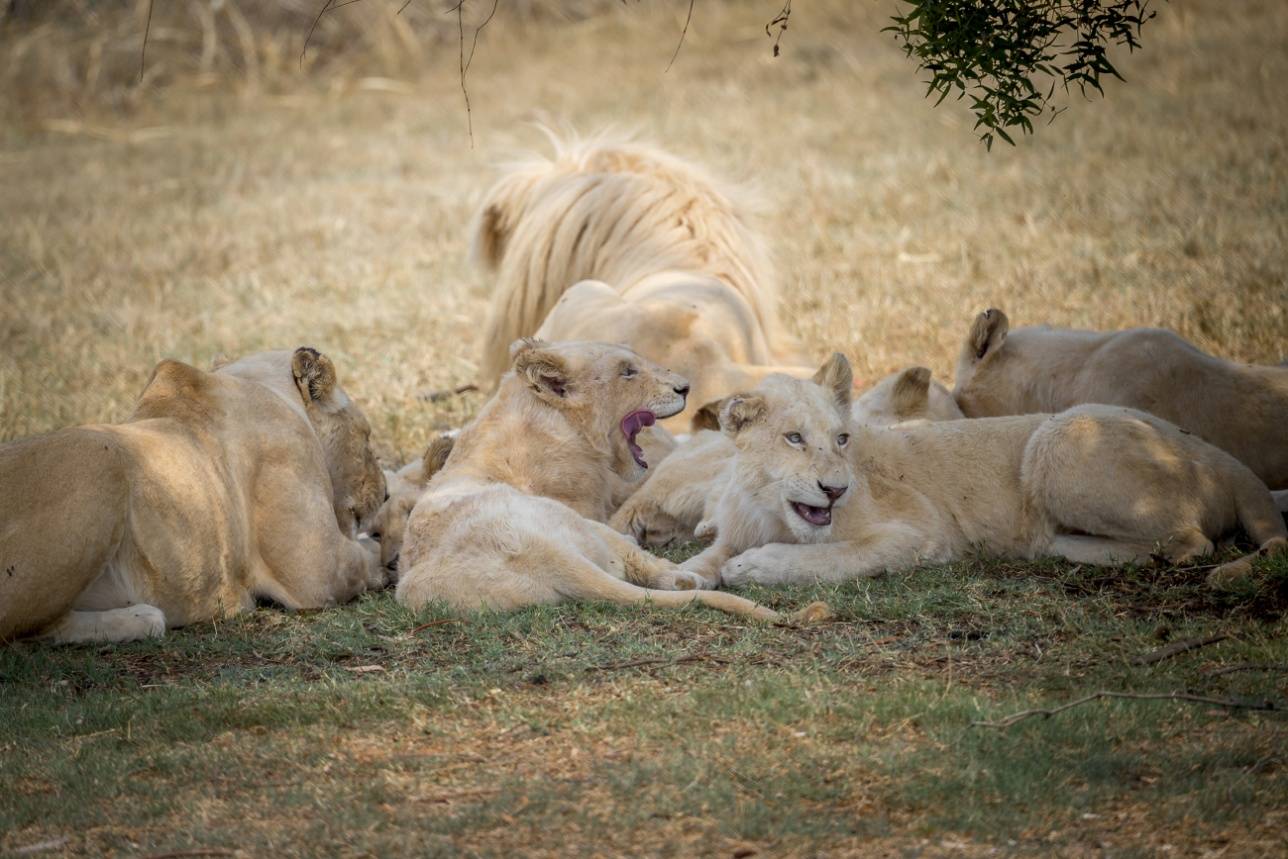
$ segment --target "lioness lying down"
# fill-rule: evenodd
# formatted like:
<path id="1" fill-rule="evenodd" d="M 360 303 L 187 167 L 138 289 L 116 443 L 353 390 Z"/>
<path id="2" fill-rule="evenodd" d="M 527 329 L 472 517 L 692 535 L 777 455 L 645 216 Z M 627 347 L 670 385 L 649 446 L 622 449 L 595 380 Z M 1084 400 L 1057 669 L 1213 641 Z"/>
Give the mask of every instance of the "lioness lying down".
<path id="1" fill-rule="evenodd" d="M 736 450 L 733 441 L 718 429 L 719 411 L 724 401 L 707 404 L 694 414 L 694 433 L 649 474 L 643 485 L 632 494 L 613 516 L 610 523 L 616 530 L 634 536 L 641 545 L 660 546 L 696 539 L 707 540 L 714 531 L 713 514 L 724 489 L 728 471 Z M 956 420 L 963 417 L 947 388 L 932 379 L 928 368 L 914 367 L 888 375 L 856 399 L 851 408 L 852 419 L 860 425 L 885 426 L 916 420 Z"/>
<path id="2" fill-rule="evenodd" d="M 698 590 L 704 580 L 642 550 L 632 541 L 604 524 L 607 515 L 637 482 L 647 463 L 635 438 L 642 428 L 683 409 L 688 388 L 686 380 L 645 360 L 625 347 L 592 343 L 551 344 L 522 339 L 512 346 L 512 370 L 503 377 L 496 394 L 457 438 L 452 453 L 415 505 L 405 532 L 397 599 L 415 609 L 437 599 L 457 610 L 508 609 L 567 600 L 595 600 L 675 606 L 697 602 L 742 615 L 773 620 L 779 615 L 735 595 Z"/>
<path id="3" fill-rule="evenodd" d="M 331 361 L 311 348 L 257 354 L 209 373 L 175 361 L 161 361 L 126 423 L 73 428 L 0 446 L 0 641 L 36 633 L 60 642 L 121 641 L 162 634 L 166 628 L 236 614 L 263 598 L 294 609 L 341 603 L 384 581 L 374 557 L 354 540 L 359 521 L 371 515 L 384 498 L 385 482 L 369 446 L 367 419 L 339 386 Z"/>
<path id="4" fill-rule="evenodd" d="M 512 166 L 488 193 L 474 225 L 473 256 L 496 275 L 492 306 L 483 339 L 481 381 L 489 388 L 508 367 L 506 347 L 518 337 L 534 335 L 549 341 L 595 340 L 619 343 L 664 366 L 674 368 L 692 382 L 695 405 L 754 386 L 770 371 L 810 373 L 796 365 L 796 347 L 779 326 L 777 278 L 762 238 L 754 231 L 740 206 L 701 169 L 655 147 L 612 140 L 560 141 L 553 138 L 555 156 Z M 679 416 L 668 425 L 674 430 L 682 426 Z"/>
<path id="5" fill-rule="evenodd" d="M 1273 489 L 1288 489 L 1288 367 L 1241 364 L 1207 355 L 1168 329 L 1134 329 L 1109 333 L 1030 326 L 1011 331 L 1004 312 L 993 308 L 977 316 L 963 345 L 956 372 L 955 396 L 966 416 L 977 417 L 1059 411 L 1083 403 L 1101 403 L 1131 407 L 1157 415 L 1234 455 Z"/>
<path id="6" fill-rule="evenodd" d="M 1154 416 L 1122 407 L 1085 405 L 1057 414 L 910 424 L 889 428 L 861 427 L 849 420 L 850 370 L 844 356 L 836 355 L 819 371 L 819 383 L 772 377 L 758 391 L 726 401 L 720 421 L 737 448 L 728 485 L 716 509 L 716 543 L 681 566 L 709 580 L 731 584 L 840 580 L 928 563 L 945 563 L 974 551 L 1002 557 L 1029 558 L 1052 555 L 1083 563 L 1112 564 L 1146 560 L 1155 551 L 1178 563 L 1212 552 L 1213 540 L 1241 524 L 1265 554 L 1288 550 L 1284 524 L 1264 484 L 1234 457 Z M 1220 566 L 1211 576 L 1218 584 L 1247 571 L 1250 561 L 1245 558 Z"/>

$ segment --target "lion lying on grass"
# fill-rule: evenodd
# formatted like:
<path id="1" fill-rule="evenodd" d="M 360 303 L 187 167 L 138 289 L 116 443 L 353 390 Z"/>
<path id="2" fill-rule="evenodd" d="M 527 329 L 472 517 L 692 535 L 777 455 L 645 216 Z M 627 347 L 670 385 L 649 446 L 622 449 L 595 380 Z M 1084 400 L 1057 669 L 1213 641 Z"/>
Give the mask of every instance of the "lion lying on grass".
<path id="1" fill-rule="evenodd" d="M 207 373 L 176 361 L 161 361 L 126 423 L 73 428 L 0 446 L 0 641 L 35 634 L 60 642 L 121 641 L 164 634 L 164 629 L 238 613 L 263 598 L 293 609 L 341 603 L 385 582 L 374 557 L 354 539 L 359 522 L 372 514 L 384 498 L 385 482 L 368 444 L 369 428 L 364 415 L 339 386 L 331 360 L 310 348 L 258 354 Z"/>
<path id="2" fill-rule="evenodd" d="M 458 611 L 505 610 L 568 600 L 597 600 L 677 606 L 696 602 L 745 616 L 774 620 L 778 614 L 735 595 L 699 590 L 704 580 L 648 553 L 603 522 L 637 482 L 647 463 L 635 438 L 642 428 L 684 409 L 688 382 L 621 346 L 592 343 L 549 344 L 527 338 L 512 346 L 512 371 L 504 376 L 496 394 L 457 438 L 450 456 L 416 503 L 405 532 L 397 599 L 415 609 L 437 600 Z"/>
<path id="3" fill-rule="evenodd" d="M 1058 411 L 1083 403 L 1115 404 L 1150 412 L 1236 456 L 1272 489 L 1288 489 L 1288 367 L 1239 364 L 1208 355 L 1169 330 L 1135 329 L 1109 333 L 1030 326 L 1012 331 L 1002 310 L 990 309 L 977 316 L 962 348 L 956 372 L 955 397 L 967 416 L 978 417 Z"/>
<path id="4" fill-rule="evenodd" d="M 511 169 L 488 193 L 476 221 L 473 254 L 498 279 L 484 336 L 481 381 L 490 387 L 508 367 L 507 345 L 519 337 L 533 335 L 549 341 L 593 340 L 620 343 L 691 380 L 696 405 L 755 385 L 769 372 L 809 373 L 796 365 L 795 348 L 779 328 L 775 275 L 763 244 L 727 196 L 697 168 L 653 147 L 602 141 L 564 143 L 554 139 L 554 160 L 535 159 Z M 679 416 L 667 426 L 684 426 Z"/>
<path id="5" fill-rule="evenodd" d="M 379 544 L 381 565 L 391 581 L 396 581 L 406 523 L 417 501 L 432 477 L 443 467 L 454 445 L 455 432 L 439 434 L 428 446 L 422 458 L 411 461 L 395 472 L 386 471 L 387 497 L 373 518 L 368 533 L 369 538 Z"/>
<path id="6" fill-rule="evenodd" d="M 651 470 L 644 484 L 617 510 L 610 523 L 617 530 L 635 537 L 640 544 L 659 547 L 695 539 L 708 540 L 714 533 L 713 513 L 726 485 L 728 468 L 737 450 L 732 440 L 719 430 L 718 416 L 723 400 L 702 406 L 693 416 L 694 433 L 656 468 Z M 851 408 L 852 419 L 861 425 L 885 426 L 917 420 L 954 420 L 963 417 L 947 388 L 932 379 L 929 369 L 915 366 L 887 376 L 856 399 Z"/>
<path id="7" fill-rule="evenodd" d="M 812 382 L 773 376 L 758 391 L 727 400 L 720 421 L 737 448 L 727 487 L 716 508 L 716 543 L 681 566 L 712 582 L 776 584 L 841 580 L 929 563 L 946 563 L 974 552 L 1013 558 L 1060 556 L 1076 562 L 1107 565 L 1144 561 L 1157 552 L 1178 563 L 1213 552 L 1213 540 L 1242 524 L 1264 555 L 1288 550 L 1284 524 L 1265 485 L 1234 457 L 1154 416 L 1117 406 L 1085 405 L 1057 414 L 910 424 L 889 428 L 857 427 L 850 418 L 850 368 L 843 356 L 835 355 Z M 1216 568 L 1210 580 L 1223 584 L 1249 570 L 1249 556 Z"/>

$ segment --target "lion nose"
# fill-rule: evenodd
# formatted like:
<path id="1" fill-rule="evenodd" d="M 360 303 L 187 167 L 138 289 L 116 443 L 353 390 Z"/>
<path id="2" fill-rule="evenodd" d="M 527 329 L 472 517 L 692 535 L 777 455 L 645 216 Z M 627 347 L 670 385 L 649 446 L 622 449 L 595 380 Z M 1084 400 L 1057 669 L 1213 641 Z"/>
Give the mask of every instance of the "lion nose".
<path id="1" fill-rule="evenodd" d="M 680 385 L 674 386 L 673 390 L 679 395 L 686 398 L 691 388 L 687 383 Z"/>
<path id="2" fill-rule="evenodd" d="M 830 501 L 835 501 L 841 497 L 848 490 L 848 485 L 836 486 L 830 486 L 819 482 L 819 487 Z"/>

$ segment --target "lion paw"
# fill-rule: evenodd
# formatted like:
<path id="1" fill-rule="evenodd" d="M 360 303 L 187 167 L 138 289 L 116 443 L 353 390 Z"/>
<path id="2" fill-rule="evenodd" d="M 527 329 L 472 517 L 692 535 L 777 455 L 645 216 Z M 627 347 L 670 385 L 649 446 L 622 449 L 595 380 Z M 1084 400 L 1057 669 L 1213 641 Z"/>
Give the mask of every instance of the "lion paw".
<path id="1" fill-rule="evenodd" d="M 655 588 L 670 590 L 690 590 L 711 589 L 712 585 L 702 576 L 693 572 L 682 570 L 674 570 L 658 577 L 654 584 Z"/>
<path id="2" fill-rule="evenodd" d="M 781 580 L 783 565 L 772 550 L 764 547 L 748 551 L 726 562 L 721 569 L 720 578 L 724 585 L 736 587 L 752 583 L 759 584 L 774 584 Z"/>

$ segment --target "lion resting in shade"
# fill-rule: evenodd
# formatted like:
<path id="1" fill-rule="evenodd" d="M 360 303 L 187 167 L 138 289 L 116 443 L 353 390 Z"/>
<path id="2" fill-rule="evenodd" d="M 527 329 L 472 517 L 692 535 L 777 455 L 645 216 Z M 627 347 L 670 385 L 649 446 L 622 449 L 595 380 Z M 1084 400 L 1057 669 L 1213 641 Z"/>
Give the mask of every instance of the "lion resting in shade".
<path id="1" fill-rule="evenodd" d="M 340 387 L 331 361 L 311 348 L 257 354 L 207 373 L 174 360 L 158 364 L 130 419 L 121 424 L 78 427 L 0 445 L 0 641 L 36 634 L 59 642 L 122 641 L 164 634 L 164 629 L 239 613 L 265 598 L 292 609 L 341 604 L 385 580 L 375 557 L 354 539 L 360 522 L 374 513 L 384 498 L 385 481 L 370 448 L 367 419 Z"/>

